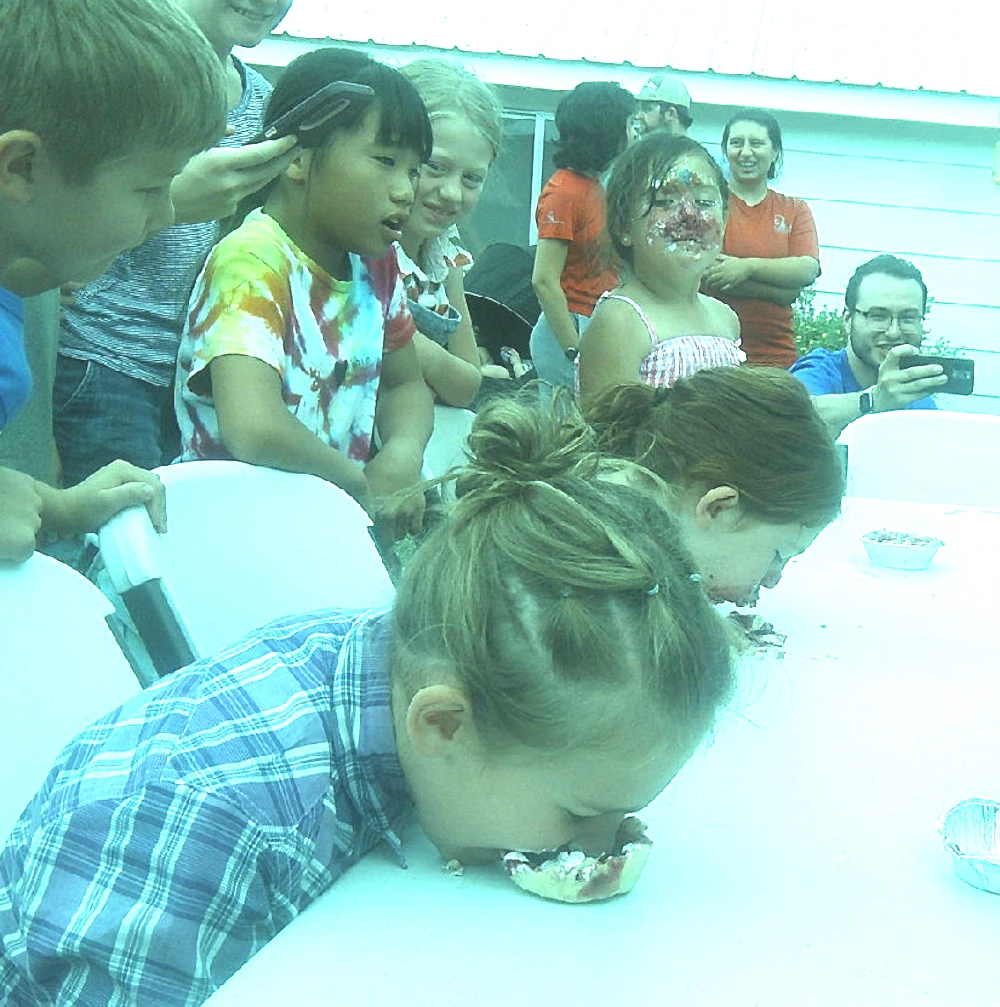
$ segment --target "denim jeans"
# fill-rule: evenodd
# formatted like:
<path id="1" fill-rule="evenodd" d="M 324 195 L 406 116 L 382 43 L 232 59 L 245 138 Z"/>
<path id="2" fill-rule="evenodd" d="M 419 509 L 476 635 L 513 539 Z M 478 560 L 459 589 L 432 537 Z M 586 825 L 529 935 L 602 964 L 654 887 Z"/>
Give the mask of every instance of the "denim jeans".
<path id="1" fill-rule="evenodd" d="M 83 361 L 59 355 L 53 391 L 53 428 L 63 470 L 63 484 L 68 487 L 82 481 L 111 461 L 121 458 L 144 468 L 152 468 L 164 462 L 160 440 L 163 411 L 171 402 L 171 389 L 155 386 L 113 370 L 93 361 Z"/>
<path id="2" fill-rule="evenodd" d="M 555 391 L 559 386 L 566 387 L 572 392 L 575 385 L 575 364 L 566 358 L 564 350 L 558 342 L 543 312 L 538 318 L 530 337 L 531 358 L 539 381 L 539 390 L 543 404 L 549 404 Z M 576 328 L 578 335 L 582 335 L 590 320 L 589 316 L 571 312 L 570 316 Z"/>

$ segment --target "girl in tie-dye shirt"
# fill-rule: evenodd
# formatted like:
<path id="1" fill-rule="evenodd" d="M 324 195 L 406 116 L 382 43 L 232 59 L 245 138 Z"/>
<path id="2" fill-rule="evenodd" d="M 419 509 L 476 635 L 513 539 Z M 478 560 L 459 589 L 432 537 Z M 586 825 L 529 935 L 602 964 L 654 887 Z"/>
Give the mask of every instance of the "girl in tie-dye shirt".
<path id="1" fill-rule="evenodd" d="M 281 177 L 256 197 L 257 207 L 214 248 L 193 290 L 180 351 L 175 404 L 182 436 L 182 459 L 231 458 L 327 478 L 360 500 L 393 536 L 420 529 L 423 502 L 420 494 L 393 496 L 419 480 L 423 451 L 432 425 L 432 407 L 411 339 L 414 331 L 392 246 L 408 216 L 420 165 L 430 152 L 430 125 L 418 94 L 402 75 L 360 53 L 331 48 L 313 51 L 290 63 L 274 92 L 265 117 L 266 125 L 334 80 L 370 86 L 374 96 L 306 122 L 297 132 L 301 153 Z M 377 433 L 380 447 L 371 457 Z"/>

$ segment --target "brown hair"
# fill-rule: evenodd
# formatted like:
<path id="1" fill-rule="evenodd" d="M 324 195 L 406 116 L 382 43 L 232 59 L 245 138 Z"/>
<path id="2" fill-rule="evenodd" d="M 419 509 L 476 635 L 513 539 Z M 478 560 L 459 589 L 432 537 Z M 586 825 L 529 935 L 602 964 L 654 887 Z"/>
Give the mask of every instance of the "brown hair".
<path id="1" fill-rule="evenodd" d="M 226 125 L 226 102 L 223 70 L 218 56 L 188 14 L 164 0 L 0 0 L 0 133 L 21 129 L 38 134 L 66 179 L 79 185 L 88 182 L 99 165 L 143 148 L 197 152 L 220 140 Z"/>
<path id="2" fill-rule="evenodd" d="M 537 407 L 506 399 L 492 403 L 478 414 L 470 438 L 470 462 L 457 474 L 455 507 L 418 550 L 404 572 L 394 607 L 394 677 L 412 694 L 443 668 L 470 696 L 477 729 L 494 748 L 517 744 L 547 752 L 593 746 L 620 748 L 663 736 L 664 722 L 689 742 L 700 740 L 733 687 L 727 632 L 703 592 L 666 511 L 666 494 L 660 482 L 633 464 L 605 460 L 596 452 L 593 434 L 576 413 L 558 419 Z"/>
<path id="3" fill-rule="evenodd" d="M 746 515 L 774 524 L 800 523 L 808 527 L 823 527 L 839 513 L 844 487 L 843 467 L 834 444 L 802 383 L 781 369 L 763 367 L 721 367 L 699 371 L 664 390 L 637 383 L 608 388 L 589 402 L 584 413 L 594 428 L 600 449 L 609 455 L 636 460 L 672 486 L 702 490 L 726 484 L 738 489 Z"/>

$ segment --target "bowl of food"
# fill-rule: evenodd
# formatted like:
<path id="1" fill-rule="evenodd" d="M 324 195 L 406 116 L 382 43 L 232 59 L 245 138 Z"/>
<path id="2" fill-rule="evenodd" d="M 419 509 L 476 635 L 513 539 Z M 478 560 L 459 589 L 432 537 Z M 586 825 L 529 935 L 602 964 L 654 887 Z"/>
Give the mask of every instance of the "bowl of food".
<path id="1" fill-rule="evenodd" d="M 869 532 L 862 536 L 862 543 L 872 563 L 881 566 L 899 570 L 923 570 L 929 567 L 939 549 L 944 543 L 939 538 L 881 529 Z"/>
<path id="2" fill-rule="evenodd" d="M 503 859 L 504 867 L 512 880 L 522 889 L 551 900 L 574 903 L 602 900 L 625 893 L 635 885 L 646 863 L 653 842 L 646 836 L 646 825 L 634 816 L 627 816 L 619 827 L 612 850 L 597 857 L 588 856 L 581 851 L 553 851 L 538 853 L 508 852 Z"/>
<path id="3" fill-rule="evenodd" d="M 1000 895 L 1000 802 L 984 799 L 969 799 L 959 803 L 946 812 L 939 824 L 939 830 L 946 849 L 952 856 L 953 867 L 957 876 L 971 886 Z"/>

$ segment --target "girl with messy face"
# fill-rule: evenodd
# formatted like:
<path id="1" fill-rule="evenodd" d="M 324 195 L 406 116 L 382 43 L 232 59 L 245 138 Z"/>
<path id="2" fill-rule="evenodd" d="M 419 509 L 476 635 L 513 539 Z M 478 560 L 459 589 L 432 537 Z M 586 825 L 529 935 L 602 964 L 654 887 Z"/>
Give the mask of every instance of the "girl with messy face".
<path id="1" fill-rule="evenodd" d="M 608 232 L 615 255 L 624 268 L 624 282 L 600 301 L 581 346 L 579 388 L 584 403 L 603 389 L 622 382 L 639 381 L 663 388 L 705 366 L 738 365 L 743 358 L 739 346 L 739 323 L 731 309 L 700 291 L 702 278 L 722 249 L 728 191 L 721 171 L 702 146 L 688 138 L 654 134 L 631 146 L 615 165 L 608 186 Z"/>

